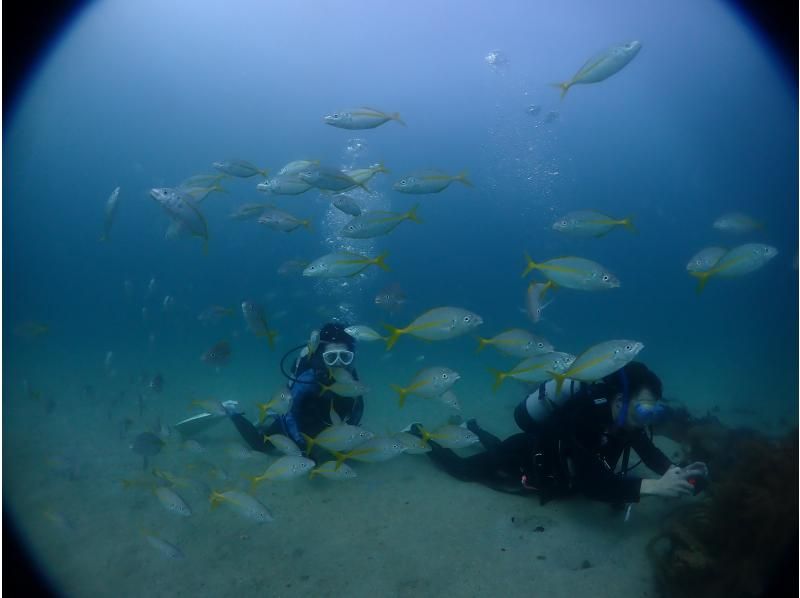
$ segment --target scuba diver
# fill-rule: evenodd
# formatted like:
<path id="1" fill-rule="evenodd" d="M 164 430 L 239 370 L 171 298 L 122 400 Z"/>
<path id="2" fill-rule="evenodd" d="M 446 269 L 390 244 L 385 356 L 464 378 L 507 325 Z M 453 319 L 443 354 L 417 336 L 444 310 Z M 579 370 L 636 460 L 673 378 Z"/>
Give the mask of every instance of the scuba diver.
<path id="1" fill-rule="evenodd" d="M 646 430 L 666 416 L 668 410 L 662 403 L 662 384 L 660 379 L 641 362 L 632 362 L 616 372 L 590 385 L 568 380 L 559 397 L 555 397 L 555 382 L 551 380 L 539 386 L 515 410 L 515 421 L 523 432 L 502 440 L 480 428 L 474 420 L 469 420 L 466 427 L 476 434 L 486 451 L 472 456 L 461 457 L 431 441 L 429 457 L 446 472 L 464 481 L 474 481 L 504 492 L 539 495 L 542 505 L 553 498 L 579 494 L 588 498 L 619 505 L 637 502 L 645 495 L 676 497 L 698 492 L 704 487 L 708 472 L 706 465 L 700 461 L 684 467 L 675 466 L 653 443 Z M 641 462 L 661 477 L 657 479 L 644 479 L 627 476 Z M 629 456 L 632 448 L 642 461 L 629 467 Z M 420 436 L 418 424 L 412 424 L 410 431 Z M 621 469 L 616 470 L 621 457 Z"/>
<path id="2" fill-rule="evenodd" d="M 281 371 L 289 380 L 289 391 L 292 397 L 290 410 L 286 414 L 277 416 L 270 424 L 256 426 L 244 417 L 235 400 L 222 403 L 231 420 L 247 444 L 254 450 L 262 452 L 275 452 L 274 447 L 264 439 L 265 435 L 282 434 L 292 439 L 301 449 L 305 449 L 306 443 L 303 434 L 313 438 L 331 424 L 330 411 L 333 404 L 339 417 L 353 426 L 360 422 L 363 412 L 363 398 L 359 396 L 354 398 L 340 396 L 322 387 L 333 383 L 329 368 L 344 368 L 358 381 L 358 376 L 354 366 L 355 354 L 355 339 L 345 332 L 345 326 L 337 323 L 326 323 L 319 332 L 318 347 L 302 344 L 288 351 L 281 360 Z M 284 362 L 290 353 L 302 349 L 290 376 L 284 369 Z"/>

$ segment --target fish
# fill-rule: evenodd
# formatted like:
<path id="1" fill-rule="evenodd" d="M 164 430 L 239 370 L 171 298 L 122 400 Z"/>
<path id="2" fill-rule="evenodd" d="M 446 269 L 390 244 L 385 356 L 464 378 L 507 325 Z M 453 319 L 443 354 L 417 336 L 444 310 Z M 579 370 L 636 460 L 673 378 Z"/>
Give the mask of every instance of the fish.
<path id="1" fill-rule="evenodd" d="M 259 411 L 259 424 L 263 423 L 268 414 L 280 415 L 284 415 L 291 410 L 292 402 L 292 396 L 290 390 L 285 387 L 281 387 L 275 392 L 267 403 L 257 404 Z"/>
<path id="2" fill-rule="evenodd" d="M 189 506 L 179 495 L 169 488 L 162 486 L 158 486 L 153 489 L 153 491 L 164 508 L 169 511 L 184 517 L 192 516 L 192 512 Z"/>
<path id="3" fill-rule="evenodd" d="M 323 121 L 328 125 L 338 128 L 352 130 L 373 129 L 391 120 L 395 121 L 404 126 L 405 123 L 397 112 L 391 113 L 386 113 L 377 109 L 368 107 L 361 107 L 359 108 L 340 110 L 324 116 Z"/>
<path id="4" fill-rule="evenodd" d="M 164 385 L 164 379 L 162 373 L 158 372 L 150 379 L 147 386 L 150 391 L 156 393 L 161 393 L 163 389 Z"/>
<path id="5" fill-rule="evenodd" d="M 118 186 L 112 191 L 105 204 L 105 208 L 104 231 L 100 238 L 101 241 L 107 241 L 113 224 L 118 207 L 120 187 Z"/>
<path id="6" fill-rule="evenodd" d="M 426 340 L 444 340 L 454 338 L 469 332 L 483 323 L 482 317 L 468 310 L 456 307 L 445 306 L 432 309 L 415 318 L 407 327 L 399 328 L 385 324 L 383 325 L 391 332 L 386 339 L 388 351 L 392 348 L 401 335 L 408 334 Z"/>
<path id="7" fill-rule="evenodd" d="M 213 510 L 220 504 L 224 503 L 244 517 L 257 523 L 271 522 L 275 519 L 267 507 L 250 494 L 236 490 L 230 490 L 225 492 L 212 491 L 209 499 Z"/>
<path id="8" fill-rule="evenodd" d="M 297 173 L 297 178 L 312 186 L 321 190 L 336 192 L 346 191 L 359 186 L 369 193 L 369 189 L 362 183 L 357 182 L 352 178 L 341 171 L 336 169 L 322 166 L 316 166 Z"/>
<path id="9" fill-rule="evenodd" d="M 374 176 L 379 173 L 389 173 L 390 171 L 384 167 L 383 163 L 378 163 L 366 168 L 348 170 L 342 171 L 356 181 L 363 184 L 367 183 Z"/>
<path id="10" fill-rule="evenodd" d="M 370 342 L 380 340 L 385 340 L 385 337 L 381 336 L 376 330 L 364 325 L 354 325 L 345 328 L 345 332 L 356 340 Z"/>
<path id="11" fill-rule="evenodd" d="M 269 442 L 285 455 L 292 456 L 302 456 L 302 451 L 293 440 L 286 436 L 281 434 L 274 434 L 270 435 L 264 435 L 263 438 L 265 442 Z"/>
<path id="12" fill-rule="evenodd" d="M 638 53 L 641 49 L 642 43 L 635 40 L 606 49 L 588 60 L 570 80 L 553 85 L 561 90 L 561 99 L 563 100 L 570 88 L 574 85 L 595 83 L 600 82 L 615 74 L 625 67 Z"/>
<path id="13" fill-rule="evenodd" d="M 561 257 L 538 263 L 534 262 L 527 253 L 525 253 L 526 267 L 522 274 L 522 278 L 533 270 L 538 270 L 557 286 L 576 290 L 591 291 L 606 290 L 620 287 L 619 279 L 600 264 L 584 258 L 576 257 Z"/>
<path id="14" fill-rule="evenodd" d="M 224 160 L 212 162 L 212 166 L 219 171 L 231 176 L 242 178 L 248 178 L 260 174 L 266 178 L 269 172 L 265 169 L 261 169 L 249 162 L 242 160 Z"/>
<path id="15" fill-rule="evenodd" d="M 454 176 L 448 174 L 440 171 L 430 171 L 421 173 L 409 175 L 402 178 L 393 184 L 392 189 L 401 193 L 414 194 L 429 194 L 441 192 L 449 186 L 452 182 L 456 181 L 468 187 L 474 186 L 469 179 L 466 170 Z"/>
<path id="16" fill-rule="evenodd" d="M 250 332 L 257 337 L 265 337 L 270 347 L 274 347 L 275 340 L 277 333 L 269 328 L 263 308 L 259 305 L 251 301 L 246 300 L 241 303 L 241 308 L 244 319 Z"/>
<path id="17" fill-rule="evenodd" d="M 455 449 L 465 448 L 470 446 L 479 442 L 478 436 L 466 428 L 459 425 L 448 424 L 430 432 L 421 427 L 422 439 L 423 443 L 427 443 L 431 439 L 436 440 L 438 444 L 446 448 Z"/>
<path id="18" fill-rule="evenodd" d="M 228 191 L 219 184 L 216 183 L 209 186 L 193 186 L 189 187 L 181 186 L 177 187 L 176 189 L 188 196 L 197 204 L 203 201 L 209 194 L 213 192 L 228 193 Z"/>
<path id="19" fill-rule="evenodd" d="M 178 547 L 155 535 L 143 529 L 143 533 L 148 543 L 164 557 L 171 560 L 183 560 L 185 557 L 182 551 Z"/>
<path id="20" fill-rule="evenodd" d="M 307 261 L 298 259 L 292 259 L 284 262 L 278 267 L 277 272 L 280 275 L 301 274 L 305 268 L 310 264 Z"/>
<path id="21" fill-rule="evenodd" d="M 461 377 L 459 373 L 449 368 L 441 366 L 432 366 L 421 370 L 418 372 L 407 387 L 402 387 L 398 385 L 391 385 L 394 390 L 399 394 L 398 401 L 401 408 L 404 406 L 407 395 L 412 394 L 426 398 L 434 398 L 439 396 L 451 388 Z"/>
<path id="22" fill-rule="evenodd" d="M 174 225 L 180 227 L 181 231 L 204 240 L 204 249 L 207 249 L 209 238 L 208 226 L 204 216 L 189 196 L 175 189 L 167 188 L 152 188 L 149 195 L 158 203 L 171 219 Z"/>
<path id="23" fill-rule="evenodd" d="M 33 339 L 47 334 L 50 330 L 49 326 L 40 322 L 32 321 L 24 321 L 14 326 L 14 334 L 19 337 L 27 339 Z"/>
<path id="24" fill-rule="evenodd" d="M 713 223 L 713 228 L 724 232 L 739 233 L 751 232 L 755 230 L 764 230 L 764 224 L 743 213 L 739 212 L 731 212 L 723 215 L 716 219 Z"/>
<path id="25" fill-rule="evenodd" d="M 524 360 L 507 372 L 489 368 L 494 378 L 493 391 L 497 392 L 505 378 L 509 377 L 532 384 L 537 384 L 547 381 L 551 376 L 551 372 L 562 372 L 567 370 L 575 360 L 575 356 L 561 352 L 554 352 L 542 355 L 535 355 Z"/>
<path id="26" fill-rule="evenodd" d="M 335 424 L 328 427 L 321 432 L 313 439 L 304 433 L 301 433 L 306 441 L 306 454 L 310 454 L 314 445 L 318 445 L 330 451 L 348 451 L 374 437 L 374 434 L 370 431 L 360 427 L 347 424 Z"/>
<path id="27" fill-rule="evenodd" d="M 231 443 L 226 448 L 225 452 L 232 459 L 240 461 L 248 461 L 253 459 L 262 454 L 247 447 L 239 443 Z"/>
<path id="28" fill-rule="evenodd" d="M 199 321 L 205 324 L 218 322 L 220 320 L 225 317 L 229 317 L 235 314 L 235 310 L 234 309 L 216 305 L 212 305 L 202 311 L 197 317 Z"/>
<path id="29" fill-rule="evenodd" d="M 352 479 L 358 476 L 356 473 L 350 466 L 345 463 L 332 460 L 324 463 L 312 470 L 309 475 L 309 479 L 313 479 L 314 476 L 319 475 L 327 479 L 339 481 L 342 480 Z"/>
<path id="30" fill-rule="evenodd" d="M 690 272 L 705 272 L 713 268 L 728 251 L 726 248 L 713 246 L 705 248 L 696 253 L 688 262 L 686 268 Z"/>
<path id="31" fill-rule="evenodd" d="M 161 450 L 165 444 L 163 440 L 156 435 L 150 432 L 143 432 L 136 436 L 133 441 L 129 446 L 130 450 L 143 457 L 143 469 L 146 469 L 148 465 L 148 458 L 157 455 Z"/>
<path id="32" fill-rule="evenodd" d="M 343 378 L 340 374 L 331 385 L 327 385 L 321 382 L 318 383 L 321 388 L 320 395 L 329 392 L 339 396 L 353 398 L 363 396 L 369 392 L 369 388 L 361 382 L 350 377 Z M 346 371 L 339 368 L 336 370 Z"/>
<path id="33" fill-rule="evenodd" d="M 337 463 L 342 463 L 346 460 L 353 460 L 371 463 L 382 462 L 387 461 L 400 455 L 406 450 L 406 446 L 398 439 L 390 437 L 375 437 L 346 452 L 334 452 Z"/>
<path id="34" fill-rule="evenodd" d="M 362 210 L 354 198 L 346 194 L 341 194 L 336 197 L 332 203 L 334 207 L 346 214 L 357 217 L 362 214 Z"/>
<path id="35" fill-rule="evenodd" d="M 617 371 L 633 360 L 644 347 L 644 344 L 638 341 L 621 339 L 602 342 L 592 346 L 576 357 L 568 369 L 560 372 L 556 371 L 550 371 L 551 376 L 556 382 L 556 397 L 560 395 L 561 388 L 566 378 L 583 382 L 593 382 Z"/>
<path id="36" fill-rule="evenodd" d="M 272 178 L 260 183 L 256 187 L 258 191 L 275 195 L 298 195 L 304 193 L 312 188 L 312 185 L 293 174 L 294 175 L 282 175 Z"/>
<path id="37" fill-rule="evenodd" d="M 351 252 L 333 252 L 325 255 L 311 262 L 303 271 L 303 276 L 320 278 L 351 277 L 361 272 L 372 264 L 388 272 L 389 266 L 384 262 L 389 252 L 384 252 L 374 258 Z"/>
<path id="38" fill-rule="evenodd" d="M 312 469 L 315 465 L 314 461 L 305 457 L 290 455 L 284 455 L 278 459 L 261 475 L 250 478 L 254 488 L 261 482 L 265 480 L 280 481 L 296 478 L 304 475 Z"/>
<path id="39" fill-rule="evenodd" d="M 296 175 L 297 173 L 319 164 L 320 160 L 296 160 L 288 163 L 279 170 L 277 174 L 278 176 L 291 175 Z"/>
<path id="40" fill-rule="evenodd" d="M 339 232 L 340 237 L 361 239 L 372 238 L 387 234 L 393 230 L 401 223 L 406 220 L 418 223 L 422 223 L 416 212 L 418 204 L 412 207 L 408 212 L 400 213 L 385 211 L 372 211 L 363 213 L 349 221 Z"/>
<path id="41" fill-rule="evenodd" d="M 207 400 L 195 400 L 191 401 L 190 406 L 199 408 L 208 413 L 222 416 L 227 415 L 225 408 L 220 401 L 213 399 Z"/>
<path id="42" fill-rule="evenodd" d="M 569 213 L 555 221 L 552 225 L 552 229 L 558 232 L 564 233 L 579 237 L 602 237 L 613 229 L 621 226 L 626 228 L 631 231 L 636 230 L 633 224 L 633 217 L 631 216 L 621 219 L 615 219 L 595 211 L 575 211 Z"/>
<path id="43" fill-rule="evenodd" d="M 729 278 L 741 276 L 755 271 L 761 268 L 778 255 L 778 250 L 774 247 L 768 245 L 756 243 L 748 243 L 734 248 L 729 251 L 711 268 L 705 271 L 692 271 L 688 273 L 698 279 L 697 294 L 701 293 L 709 279 L 713 277 Z"/>
<path id="44" fill-rule="evenodd" d="M 175 304 L 175 298 L 170 295 L 165 295 L 165 296 L 162 302 L 162 311 L 170 311 Z"/>
<path id="45" fill-rule="evenodd" d="M 398 283 L 393 283 L 377 293 L 374 299 L 374 304 L 390 312 L 398 311 L 408 301 L 405 293 Z"/>
<path id="46" fill-rule="evenodd" d="M 548 353 L 554 351 L 553 345 L 548 341 L 542 337 L 533 334 L 525 330 L 517 328 L 513 328 L 500 333 L 489 339 L 478 337 L 478 344 L 477 351 L 480 351 L 488 345 L 491 345 L 501 352 L 511 356 L 522 358 Z"/>
<path id="47" fill-rule="evenodd" d="M 269 204 L 259 203 L 248 203 L 240 206 L 228 216 L 230 219 L 241 220 L 249 220 L 258 218 Z"/>
<path id="48" fill-rule="evenodd" d="M 306 220 L 300 219 L 289 213 L 271 206 L 264 208 L 261 216 L 257 220 L 258 223 L 278 231 L 287 232 L 291 232 L 302 226 L 310 230 L 310 221 Z"/>
<path id="49" fill-rule="evenodd" d="M 421 454 L 432 451 L 431 447 L 418 436 L 405 432 L 398 432 L 393 434 L 392 433 L 392 438 L 396 439 L 404 445 L 406 454 Z"/>
<path id="50" fill-rule="evenodd" d="M 455 394 L 452 390 L 447 390 L 436 398 L 437 401 L 457 411 L 461 411 L 461 406 Z"/>
<path id="51" fill-rule="evenodd" d="M 544 283 L 531 281 L 526 291 L 525 304 L 525 310 L 530 320 L 534 323 L 538 323 L 541 319 L 543 309 L 550 303 L 543 304 L 542 300 L 547 290 L 554 287 L 553 281 L 549 280 Z"/>
<path id="52" fill-rule="evenodd" d="M 221 174 L 204 174 L 194 175 L 186 179 L 179 184 L 178 188 L 208 187 L 210 187 L 229 176 L 223 173 Z"/>

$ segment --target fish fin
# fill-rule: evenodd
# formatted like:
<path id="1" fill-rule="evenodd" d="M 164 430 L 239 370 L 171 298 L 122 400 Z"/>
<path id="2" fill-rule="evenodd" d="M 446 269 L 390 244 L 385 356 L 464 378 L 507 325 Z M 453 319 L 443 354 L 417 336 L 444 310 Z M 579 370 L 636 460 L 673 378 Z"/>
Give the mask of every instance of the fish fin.
<path id="1" fill-rule="evenodd" d="M 710 276 L 707 272 L 690 272 L 690 276 L 691 275 L 698 279 L 698 285 L 696 289 L 696 292 L 698 295 L 702 293 L 707 283 Z"/>
<path id="2" fill-rule="evenodd" d="M 317 469 L 312 469 L 309 474 L 309 480 L 314 478 L 315 475 L 320 475 Z"/>
<path id="3" fill-rule="evenodd" d="M 556 382 L 555 396 L 557 400 L 560 396 L 560 394 L 563 384 L 566 379 L 565 375 L 550 371 L 548 373 Z"/>
<path id="4" fill-rule="evenodd" d="M 529 273 L 537 267 L 537 264 L 532 260 L 527 252 L 524 252 L 524 256 L 526 261 L 526 266 L 524 270 L 521 275 L 523 278 Z"/>
<path id="5" fill-rule="evenodd" d="M 226 498 L 220 493 L 216 491 L 212 490 L 212 491 L 209 497 L 210 504 L 212 509 L 218 507 Z"/>
<path id="6" fill-rule="evenodd" d="M 374 260 L 374 264 L 385 271 L 390 271 L 389 266 L 385 263 L 385 259 L 388 255 L 388 252 L 383 252 L 377 256 Z"/>
<path id="7" fill-rule="evenodd" d="M 553 83 L 552 86 L 560 89 L 561 95 L 560 93 L 560 98 L 562 102 L 572 84 L 569 80 L 568 82 Z"/>
<path id="8" fill-rule="evenodd" d="M 336 464 L 334 468 L 335 471 L 339 469 L 344 462 L 348 457 L 350 453 L 343 453 L 339 451 L 332 451 L 336 461 Z"/>
<path id="9" fill-rule="evenodd" d="M 309 220 L 302 220 L 301 219 L 300 224 L 308 230 L 310 231 L 312 230 L 311 221 Z"/>
<path id="10" fill-rule="evenodd" d="M 267 329 L 263 335 L 266 338 L 270 348 L 274 348 L 275 344 L 275 340 L 277 336 L 277 332 Z"/>
<path id="11" fill-rule="evenodd" d="M 221 186 L 219 183 L 215 183 L 211 188 L 212 193 L 214 191 L 224 193 L 229 193 L 229 191 Z"/>
<path id="12" fill-rule="evenodd" d="M 268 178 L 269 173 L 269 169 L 257 169 L 257 172 L 264 176 L 266 178 Z"/>
<path id="13" fill-rule="evenodd" d="M 391 171 L 387 168 L 385 166 L 383 162 L 379 162 L 376 166 L 375 169 L 375 173 L 381 172 L 382 173 L 390 173 Z"/>
<path id="14" fill-rule="evenodd" d="M 406 219 L 410 220 L 417 223 L 423 223 L 423 220 L 418 216 L 416 211 L 420 204 L 415 204 L 405 215 Z"/>
<path id="15" fill-rule="evenodd" d="M 390 119 L 395 121 L 404 126 L 407 126 L 405 122 L 404 122 L 397 111 L 393 113 L 387 115 Z"/>
<path id="16" fill-rule="evenodd" d="M 395 327 L 387 324 L 383 324 L 383 327 L 390 331 L 390 335 L 384 338 L 387 344 L 386 351 L 391 350 L 401 335 L 405 333 L 405 329 Z"/>
<path id="17" fill-rule="evenodd" d="M 402 408 L 405 403 L 405 398 L 409 391 L 405 388 L 398 386 L 400 385 L 391 384 L 392 389 L 399 394 L 398 401 L 399 407 Z"/>
<path id="18" fill-rule="evenodd" d="M 491 344 L 491 339 L 489 339 L 483 338 L 479 336 L 477 337 L 478 345 L 476 349 L 476 353 L 480 352 L 487 346 L 485 345 Z"/>
<path id="19" fill-rule="evenodd" d="M 468 171 L 464 170 L 454 177 L 454 179 L 468 187 L 473 187 L 472 183 L 468 177 Z"/>
<path id="20" fill-rule="evenodd" d="M 635 233 L 638 232 L 633 222 L 634 216 L 630 215 L 621 220 L 621 224 L 628 230 Z"/>
<path id="21" fill-rule="evenodd" d="M 306 434 L 301 432 L 302 437 L 305 439 L 306 443 L 306 454 L 308 455 L 310 454 L 312 449 L 315 442 L 315 440 Z"/>
<path id="22" fill-rule="evenodd" d="M 489 370 L 493 377 L 494 377 L 493 392 L 496 392 L 500 387 L 505 378 L 508 374 L 499 370 L 493 368 L 489 368 Z"/>

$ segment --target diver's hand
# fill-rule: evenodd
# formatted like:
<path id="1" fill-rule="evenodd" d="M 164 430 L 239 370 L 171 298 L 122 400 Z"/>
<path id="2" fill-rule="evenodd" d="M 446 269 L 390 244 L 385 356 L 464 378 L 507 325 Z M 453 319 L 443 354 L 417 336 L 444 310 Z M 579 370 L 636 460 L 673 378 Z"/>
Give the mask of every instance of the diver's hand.
<path id="1" fill-rule="evenodd" d="M 696 477 L 700 477 L 707 478 L 709 474 L 707 465 L 703 462 L 695 462 L 682 468 L 682 472 L 687 473 L 687 478 Z"/>
<path id="2" fill-rule="evenodd" d="M 696 470 L 688 468 L 683 469 L 673 465 L 660 479 L 644 479 L 641 483 L 640 494 L 667 497 L 678 497 L 684 495 L 689 495 L 693 493 L 693 487 L 686 479 L 698 474 Z"/>

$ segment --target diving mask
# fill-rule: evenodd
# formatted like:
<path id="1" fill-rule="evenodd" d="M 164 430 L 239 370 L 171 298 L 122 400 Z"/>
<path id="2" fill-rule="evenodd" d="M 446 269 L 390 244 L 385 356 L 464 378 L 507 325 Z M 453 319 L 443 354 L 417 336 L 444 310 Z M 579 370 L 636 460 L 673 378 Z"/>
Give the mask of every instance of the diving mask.
<path id="1" fill-rule="evenodd" d="M 322 353 L 322 356 L 325 364 L 330 367 L 339 364 L 346 365 L 350 365 L 354 358 L 354 354 L 352 351 L 344 349 L 338 350 L 327 350 Z"/>
<path id="2" fill-rule="evenodd" d="M 667 409 L 664 405 L 658 402 L 639 402 L 634 405 L 634 416 L 636 421 L 639 425 L 646 426 L 654 425 L 663 419 L 666 414 Z"/>

